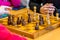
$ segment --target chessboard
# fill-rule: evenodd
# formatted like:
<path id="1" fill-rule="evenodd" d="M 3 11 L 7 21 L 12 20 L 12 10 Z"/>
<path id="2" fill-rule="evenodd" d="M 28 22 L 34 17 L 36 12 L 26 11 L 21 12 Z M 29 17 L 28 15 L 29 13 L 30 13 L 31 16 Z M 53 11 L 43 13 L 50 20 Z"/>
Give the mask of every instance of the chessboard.
<path id="1" fill-rule="evenodd" d="M 53 30 L 59 27 L 60 25 L 60 20 L 59 22 L 60 18 L 56 16 L 57 17 L 51 16 L 47 15 L 49 14 L 46 15 L 34 12 L 30 10 L 29 11 L 28 13 L 27 9 L 22 9 L 24 10 L 19 10 L 15 12 L 14 10 L 12 14 L 12 11 L 11 13 L 8 17 L 0 19 L 0 23 L 1 23 L 7 27 L 10 31 L 14 32 L 23 36 L 25 36 L 33 39 L 38 37 Z M 36 10 L 35 9 L 35 11 L 36 11 Z M 23 11 L 23 12 L 22 13 L 22 11 Z M 14 14 L 15 13 L 17 14 Z"/>

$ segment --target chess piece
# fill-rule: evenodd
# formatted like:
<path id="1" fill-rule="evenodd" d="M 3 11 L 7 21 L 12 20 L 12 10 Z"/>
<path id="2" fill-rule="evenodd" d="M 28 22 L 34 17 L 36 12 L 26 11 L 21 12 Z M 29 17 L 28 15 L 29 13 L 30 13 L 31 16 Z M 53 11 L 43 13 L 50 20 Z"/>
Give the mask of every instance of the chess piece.
<path id="1" fill-rule="evenodd" d="M 12 21 L 14 22 L 14 15 L 10 16 L 12 17 Z"/>
<path id="2" fill-rule="evenodd" d="M 8 18 L 8 25 L 12 25 L 15 26 L 16 25 L 14 21 L 14 15 L 9 15 Z"/>
<path id="3" fill-rule="evenodd" d="M 36 16 L 36 6 L 34 6 L 34 16 Z"/>
<path id="4" fill-rule="evenodd" d="M 50 21 L 50 17 L 48 12 L 46 19 L 48 20 L 46 20 L 49 26 L 51 24 Z"/>
<path id="5" fill-rule="evenodd" d="M 20 25 L 21 23 L 21 21 L 18 16 L 17 21 L 17 25 Z"/>
<path id="6" fill-rule="evenodd" d="M 9 26 L 10 24 L 11 26 L 10 19 L 10 14 L 8 17 L 8 22 L 7 20 Z"/>
<path id="7" fill-rule="evenodd" d="M 25 20 L 24 20 L 22 16 L 21 19 L 22 26 L 25 26 L 26 24 Z"/>
<path id="8" fill-rule="evenodd" d="M 15 26 L 16 25 L 14 19 L 14 14 L 13 16 L 12 14 L 11 19 L 12 24 L 11 25 Z"/>
<path id="9" fill-rule="evenodd" d="M 36 6 L 34 6 L 34 11 L 36 14 Z"/>
<path id="10" fill-rule="evenodd" d="M 39 25 L 43 25 L 44 23 L 43 17 L 40 15 L 39 16 Z"/>
<path id="11" fill-rule="evenodd" d="M 28 23 L 32 22 L 31 21 L 31 16 L 30 18 L 31 14 L 30 16 L 29 6 L 27 4 L 27 8 L 28 18 Z"/>
<path id="12" fill-rule="evenodd" d="M 28 23 L 31 23 L 31 18 L 29 13 L 28 16 Z"/>
<path id="13" fill-rule="evenodd" d="M 58 21 L 59 19 L 59 13 L 56 13 L 56 17 Z"/>
<path id="14" fill-rule="evenodd" d="M 9 15 L 8 18 L 8 25 L 11 25 L 12 23 L 11 19 L 11 15 Z"/>
<path id="15" fill-rule="evenodd" d="M 40 24 L 36 23 L 35 30 L 39 30 L 39 25 Z"/>
<path id="16" fill-rule="evenodd" d="M 34 10 L 33 19 L 34 23 L 36 20 L 36 6 L 34 6 Z"/>

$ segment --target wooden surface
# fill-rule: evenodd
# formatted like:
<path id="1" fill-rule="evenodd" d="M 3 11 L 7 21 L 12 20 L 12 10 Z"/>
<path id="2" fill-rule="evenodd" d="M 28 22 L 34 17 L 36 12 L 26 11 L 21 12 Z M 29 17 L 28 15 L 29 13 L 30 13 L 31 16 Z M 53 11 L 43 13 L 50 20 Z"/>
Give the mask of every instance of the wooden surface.
<path id="1" fill-rule="evenodd" d="M 58 28 L 54 30 L 43 35 L 35 39 L 28 38 L 28 40 L 60 40 L 60 28 Z M 27 11 L 26 9 L 25 11 Z M 14 10 L 13 12 L 15 12 Z M 19 11 L 20 11 L 20 10 L 19 9 Z M 17 11 L 16 10 L 16 12 L 17 12 Z"/>
<path id="2" fill-rule="evenodd" d="M 59 34 L 59 31 L 58 31 L 60 28 L 54 30 L 45 34 L 35 39 L 28 38 L 28 40 L 57 40 L 59 38 L 59 35 L 58 34 Z M 18 10 L 18 11 L 13 11 L 11 10 L 11 13 L 12 15 L 16 15 L 20 13 L 24 13 L 28 11 L 26 9 Z M 22 11 L 23 10 L 23 11 Z M 57 36 L 57 37 L 56 36 Z M 56 39 L 57 38 L 57 39 Z"/>
<path id="3" fill-rule="evenodd" d="M 39 38 L 33 39 L 36 40 L 60 40 L 60 28 L 58 28 L 54 30 L 41 36 Z M 28 40 L 34 40 L 29 38 L 28 38 Z"/>
<path id="4" fill-rule="evenodd" d="M 32 39 L 28 38 L 28 40 L 60 40 L 60 28 L 58 28 L 54 30 L 43 35 L 35 39 Z M 27 11 L 26 9 L 25 11 Z M 15 11 L 14 10 L 14 12 L 15 12 Z"/>

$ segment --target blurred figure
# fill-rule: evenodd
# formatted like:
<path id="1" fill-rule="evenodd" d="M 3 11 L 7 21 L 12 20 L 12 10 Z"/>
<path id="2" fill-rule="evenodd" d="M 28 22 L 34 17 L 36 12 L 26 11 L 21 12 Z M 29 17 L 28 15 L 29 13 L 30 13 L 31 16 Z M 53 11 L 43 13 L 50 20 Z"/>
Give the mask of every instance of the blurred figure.
<path id="1" fill-rule="evenodd" d="M 51 13 L 49 14 L 54 13 L 55 16 L 55 13 L 53 12 L 57 12 L 56 11 L 60 13 L 60 9 L 59 11 L 60 7 L 60 1 L 59 3 L 60 0 L 30 0 L 29 5 L 31 10 L 33 10 L 34 6 L 38 7 L 37 8 L 37 12 L 45 14 L 49 12 Z"/>
<path id="2" fill-rule="evenodd" d="M 27 0 L 21 0 L 21 4 L 24 6 L 28 5 L 27 4 Z"/>
<path id="3" fill-rule="evenodd" d="M 19 10 L 20 8 L 20 0 L 0 0 L 0 18 L 3 18 L 8 16 L 9 12 L 9 10 L 7 9 L 13 10 L 11 9 L 15 10 Z"/>
<path id="4" fill-rule="evenodd" d="M 9 0 L 12 6 L 13 6 L 13 10 L 19 10 L 21 7 L 20 8 L 21 4 L 21 0 Z"/>
<path id="5" fill-rule="evenodd" d="M 13 7 L 20 7 L 20 0 L 11 0 L 10 2 L 12 6 L 13 4 Z"/>
<path id="6" fill-rule="evenodd" d="M 27 7 L 28 4 L 29 6 L 29 0 L 21 0 L 21 4 L 23 7 Z"/>
<path id="7" fill-rule="evenodd" d="M 0 0 L 0 6 L 10 6 L 14 8 L 19 9 L 20 8 L 20 4 L 21 4 L 20 0 Z"/>

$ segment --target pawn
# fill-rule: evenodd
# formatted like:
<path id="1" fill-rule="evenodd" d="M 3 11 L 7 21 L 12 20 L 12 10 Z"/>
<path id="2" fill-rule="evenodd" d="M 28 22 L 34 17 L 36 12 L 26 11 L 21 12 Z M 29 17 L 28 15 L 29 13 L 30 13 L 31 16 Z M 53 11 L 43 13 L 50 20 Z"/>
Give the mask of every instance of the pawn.
<path id="1" fill-rule="evenodd" d="M 12 20 L 14 23 L 14 15 L 12 15 Z"/>
<path id="2" fill-rule="evenodd" d="M 39 21 L 41 21 L 42 17 L 43 16 L 39 15 Z"/>
<path id="3" fill-rule="evenodd" d="M 43 25 L 44 23 L 43 17 L 39 23 L 39 25 Z"/>
<path id="4" fill-rule="evenodd" d="M 11 15 L 9 15 L 8 18 L 8 25 L 9 25 L 13 24 L 11 22 Z"/>
<path id="5" fill-rule="evenodd" d="M 21 17 L 21 20 L 22 26 L 25 26 L 26 24 L 25 20 Z"/>
<path id="6" fill-rule="evenodd" d="M 20 25 L 21 23 L 21 21 L 18 16 L 17 21 L 17 25 Z"/>
<path id="7" fill-rule="evenodd" d="M 44 23 L 43 17 L 40 15 L 39 16 L 39 25 L 43 25 Z"/>
<path id="8" fill-rule="evenodd" d="M 40 24 L 36 23 L 35 30 L 39 30 L 39 25 Z"/>
<path id="9" fill-rule="evenodd" d="M 12 15 L 11 18 L 11 25 L 15 26 L 16 24 L 14 20 L 14 15 Z"/>
<path id="10" fill-rule="evenodd" d="M 59 13 L 56 13 L 56 17 L 58 21 L 59 19 Z"/>
<path id="11" fill-rule="evenodd" d="M 31 23 L 31 18 L 29 13 L 28 16 L 28 23 Z"/>

